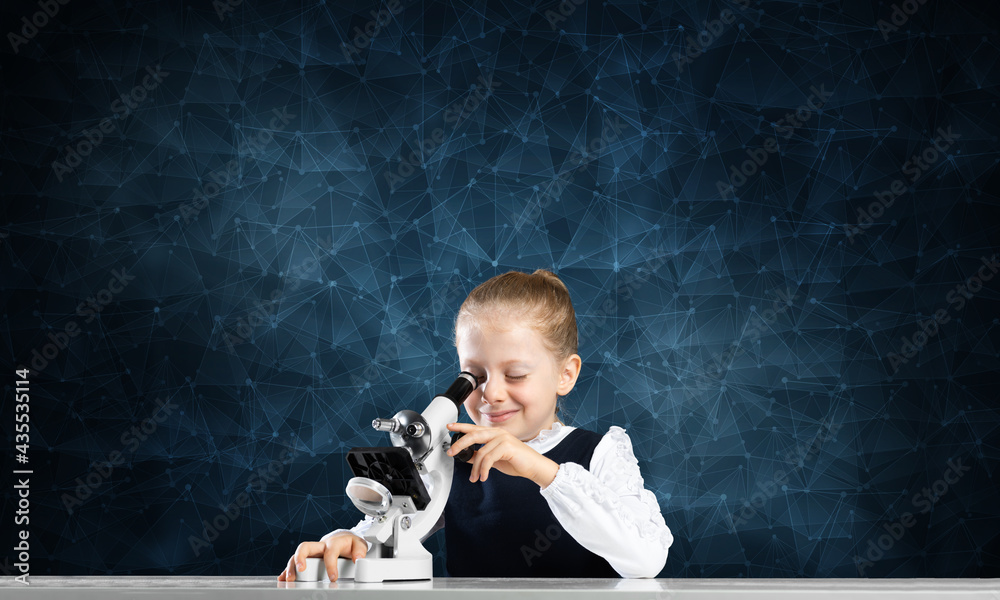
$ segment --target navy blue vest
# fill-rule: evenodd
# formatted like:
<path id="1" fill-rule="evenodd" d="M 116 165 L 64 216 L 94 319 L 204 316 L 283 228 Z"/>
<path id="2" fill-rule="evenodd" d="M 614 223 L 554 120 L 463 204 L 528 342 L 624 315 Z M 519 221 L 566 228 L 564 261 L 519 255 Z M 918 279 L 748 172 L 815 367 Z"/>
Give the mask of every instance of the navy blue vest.
<path id="1" fill-rule="evenodd" d="M 604 558 L 584 548 L 565 530 L 552 513 L 537 484 L 526 478 L 509 476 L 491 468 L 487 481 L 469 482 L 472 464 L 456 461 L 450 494 L 445 510 L 446 567 L 450 577 L 588 577 L 617 578 L 621 577 Z M 593 452 L 603 436 L 589 430 L 575 429 L 544 455 L 557 463 L 573 462 L 589 469 Z"/>

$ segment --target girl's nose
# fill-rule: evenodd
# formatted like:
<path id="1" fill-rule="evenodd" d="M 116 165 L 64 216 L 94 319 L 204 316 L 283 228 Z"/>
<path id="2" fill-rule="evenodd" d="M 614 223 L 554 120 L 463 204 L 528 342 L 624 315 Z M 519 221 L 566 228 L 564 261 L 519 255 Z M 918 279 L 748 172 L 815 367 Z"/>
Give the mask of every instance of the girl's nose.
<path id="1" fill-rule="evenodd" d="M 481 386 L 483 402 L 491 404 L 503 399 L 503 392 L 502 385 L 497 381 L 492 382 L 486 381 Z"/>

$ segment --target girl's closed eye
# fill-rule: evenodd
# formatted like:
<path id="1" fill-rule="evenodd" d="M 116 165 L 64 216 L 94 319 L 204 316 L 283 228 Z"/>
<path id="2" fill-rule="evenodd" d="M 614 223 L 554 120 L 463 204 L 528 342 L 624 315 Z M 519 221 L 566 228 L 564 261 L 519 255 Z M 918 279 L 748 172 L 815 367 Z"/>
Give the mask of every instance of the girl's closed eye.
<path id="1" fill-rule="evenodd" d="M 521 380 L 525 379 L 527 375 L 518 375 L 520 376 L 507 375 L 507 378 L 510 379 L 517 380 Z M 483 382 L 487 379 L 486 378 L 485 376 L 481 376 L 477 378 L 481 384 Z"/>

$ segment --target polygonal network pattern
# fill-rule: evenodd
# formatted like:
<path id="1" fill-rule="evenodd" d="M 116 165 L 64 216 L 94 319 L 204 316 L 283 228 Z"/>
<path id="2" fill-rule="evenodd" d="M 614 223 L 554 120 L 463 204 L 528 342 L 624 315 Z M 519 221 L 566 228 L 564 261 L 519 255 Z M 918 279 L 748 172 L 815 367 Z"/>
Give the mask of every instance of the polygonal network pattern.
<path id="1" fill-rule="evenodd" d="M 661 577 L 996 577 L 1000 572 L 997 488 L 998 297 L 998 20 L 988 2 L 922 1 L 505 2 L 150 1 L 115 2 L 4 2 L 0 118 L 0 277 L 4 442 L 14 449 L 16 367 L 30 373 L 31 561 L 33 574 L 277 575 L 299 543 L 356 523 L 361 516 L 345 495 L 347 449 L 389 443 L 369 422 L 404 408 L 421 410 L 459 371 L 452 339 L 455 312 L 473 287 L 507 270 L 551 269 L 567 284 L 577 312 L 583 368 L 575 389 L 563 400 L 565 422 L 603 433 L 612 425 L 624 427 L 675 539 Z M 7 532 L 17 509 L 16 489 L 7 484 L 0 516 Z M 428 540 L 437 575 L 446 575 L 442 532 Z"/>

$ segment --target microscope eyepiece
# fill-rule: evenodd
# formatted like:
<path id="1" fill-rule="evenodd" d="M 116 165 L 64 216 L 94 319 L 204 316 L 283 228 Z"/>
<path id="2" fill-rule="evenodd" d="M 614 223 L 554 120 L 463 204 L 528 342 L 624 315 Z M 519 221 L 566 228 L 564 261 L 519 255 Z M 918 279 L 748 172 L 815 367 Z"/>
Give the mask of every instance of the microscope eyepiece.
<path id="1" fill-rule="evenodd" d="M 478 386 L 478 381 L 475 375 L 468 372 L 462 371 L 456 379 L 442 395 L 452 400 L 458 406 L 462 405 L 464 401 Z"/>

